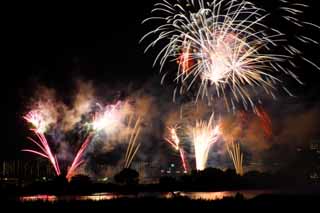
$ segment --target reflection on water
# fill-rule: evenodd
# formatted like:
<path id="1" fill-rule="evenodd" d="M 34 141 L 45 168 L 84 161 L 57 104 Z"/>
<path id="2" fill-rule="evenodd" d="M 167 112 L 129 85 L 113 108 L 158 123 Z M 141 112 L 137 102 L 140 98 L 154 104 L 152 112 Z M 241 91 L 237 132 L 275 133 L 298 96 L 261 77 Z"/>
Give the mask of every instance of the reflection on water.
<path id="1" fill-rule="evenodd" d="M 128 194 L 106 193 L 97 193 L 90 195 L 83 196 L 81 195 L 72 195 L 62 196 L 46 195 L 24 196 L 20 197 L 20 201 L 25 202 L 42 201 L 46 202 L 67 201 L 102 201 L 121 198 L 133 198 L 146 197 L 165 198 L 169 199 L 178 196 L 182 196 L 187 197 L 191 199 L 216 200 L 222 199 L 225 197 L 234 197 L 237 193 L 241 193 L 245 198 L 250 199 L 258 195 L 268 193 L 272 193 L 272 191 L 258 190 L 254 190 L 252 191 L 232 191 L 210 192 L 152 192 L 141 192 L 137 194 Z"/>
<path id="2" fill-rule="evenodd" d="M 78 200 L 85 200 L 98 201 L 102 201 L 107 200 L 116 199 L 122 196 L 118 195 L 110 193 L 110 194 L 103 193 L 101 194 L 96 194 L 85 196 L 75 196 L 81 198 Z"/>
<path id="3" fill-rule="evenodd" d="M 99 193 L 95 194 L 83 196 L 81 195 L 67 195 L 63 196 L 45 195 L 44 195 L 24 196 L 20 197 L 20 201 L 24 202 L 41 201 L 49 202 L 64 201 L 101 201 L 115 199 L 122 197 L 124 197 L 122 195 L 118 195 L 113 193 Z"/>
<path id="4" fill-rule="evenodd" d="M 181 193 L 182 196 L 186 196 L 192 199 L 199 199 L 210 200 L 214 200 L 223 199 L 225 197 L 229 197 L 233 196 L 233 192 L 190 192 L 188 193 Z"/>
<path id="5" fill-rule="evenodd" d="M 233 197 L 238 193 L 242 194 L 246 199 L 250 199 L 255 197 L 261 194 L 272 193 L 271 191 L 255 190 L 257 191 L 230 191 L 212 192 L 181 192 L 180 194 L 181 196 L 185 196 L 195 200 L 197 199 L 210 200 L 218 200 L 222 199 L 226 197 Z"/>
<path id="6" fill-rule="evenodd" d="M 20 201 L 27 202 L 37 201 L 41 201 L 52 202 L 57 201 L 57 197 L 53 195 L 36 195 L 34 196 L 26 196 L 20 197 Z"/>

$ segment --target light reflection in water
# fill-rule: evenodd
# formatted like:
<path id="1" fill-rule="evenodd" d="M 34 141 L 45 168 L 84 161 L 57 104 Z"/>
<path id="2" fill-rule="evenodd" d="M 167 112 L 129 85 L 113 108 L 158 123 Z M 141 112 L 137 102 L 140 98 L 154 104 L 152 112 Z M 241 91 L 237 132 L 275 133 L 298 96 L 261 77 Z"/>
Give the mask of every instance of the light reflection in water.
<path id="1" fill-rule="evenodd" d="M 250 199 L 256 197 L 257 195 L 267 193 L 267 191 L 238 191 L 240 192 L 234 191 L 224 191 L 220 192 L 184 192 L 180 193 L 181 196 L 185 196 L 195 200 L 199 199 L 208 200 L 219 200 L 228 197 L 233 197 L 238 193 L 242 194 L 246 199 Z"/>
<path id="2" fill-rule="evenodd" d="M 49 202 L 53 202 L 57 201 L 57 197 L 53 195 L 36 195 L 34 196 L 24 196 L 20 197 L 20 201 L 25 202 L 42 201 Z"/>
<path id="3" fill-rule="evenodd" d="M 98 194 L 86 195 L 67 195 L 63 196 L 45 195 L 44 195 L 24 196 L 20 197 L 20 201 L 24 202 L 43 201 L 47 202 L 66 201 L 101 201 L 115 199 L 116 199 L 123 196 L 112 193 L 96 193 Z"/>
<path id="4" fill-rule="evenodd" d="M 211 200 L 217 200 L 225 198 L 223 197 L 228 197 L 232 196 L 232 192 L 209 192 L 211 193 L 205 192 L 192 192 L 185 194 L 186 193 L 181 193 L 182 196 L 186 196 L 192 199 L 196 199 Z"/>
<path id="5" fill-rule="evenodd" d="M 107 200 L 116 199 L 120 197 L 120 195 L 112 194 L 113 193 L 107 194 L 101 193 L 103 194 L 96 194 L 85 196 L 79 196 L 81 197 L 80 200 L 85 200 L 98 201 L 102 201 Z"/>
<path id="6" fill-rule="evenodd" d="M 245 198 L 250 199 L 258 195 L 268 193 L 273 193 L 263 190 L 259 190 L 255 191 L 233 191 L 211 192 L 163 192 L 165 193 L 157 192 L 150 193 L 142 192 L 135 195 L 131 194 L 102 193 L 98 193 L 90 195 L 72 195 L 62 196 L 46 195 L 24 196 L 20 197 L 20 201 L 25 202 L 43 201 L 45 202 L 68 201 L 103 201 L 121 198 L 127 198 L 148 197 L 165 198 L 169 199 L 178 196 L 182 196 L 187 197 L 191 199 L 216 200 L 222 199 L 225 197 L 234 197 L 238 192 L 242 194 Z"/>

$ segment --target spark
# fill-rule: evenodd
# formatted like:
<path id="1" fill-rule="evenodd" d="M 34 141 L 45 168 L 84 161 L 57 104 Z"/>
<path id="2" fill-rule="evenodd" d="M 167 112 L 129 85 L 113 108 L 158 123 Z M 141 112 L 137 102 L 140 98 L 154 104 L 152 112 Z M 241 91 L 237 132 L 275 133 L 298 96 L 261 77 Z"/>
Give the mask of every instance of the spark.
<path id="1" fill-rule="evenodd" d="M 31 142 L 37 146 L 40 150 L 26 149 L 21 150 L 24 152 L 29 152 L 40 156 L 48 159 L 55 171 L 56 175 L 60 175 L 61 174 L 59 165 L 58 161 L 56 157 L 52 152 L 48 142 L 44 134 L 44 133 L 47 129 L 47 123 L 43 116 L 43 113 L 40 111 L 35 110 L 31 111 L 22 118 L 26 120 L 26 121 L 32 124 L 34 128 L 31 129 L 37 137 L 38 141 L 35 140 L 29 137 L 28 138 Z"/>
<path id="2" fill-rule="evenodd" d="M 92 128 L 79 149 L 74 158 L 70 168 L 68 170 L 66 178 L 70 181 L 73 176 L 74 176 L 77 169 L 84 163 L 83 156 L 87 148 L 90 144 L 94 136 L 98 133 L 103 130 L 105 133 L 110 134 L 115 132 L 120 126 L 123 116 L 121 105 L 122 104 L 119 100 L 116 104 L 103 107 L 99 104 L 97 105 L 99 106 L 101 111 L 98 112 L 94 115 L 93 120 L 91 124 L 88 125 L 92 127 Z"/>
<path id="3" fill-rule="evenodd" d="M 138 118 L 135 123 L 134 126 L 133 130 L 130 135 L 127 150 L 125 156 L 125 161 L 124 168 L 130 168 L 131 164 L 141 145 L 140 143 L 137 143 L 137 139 L 139 135 L 140 131 L 140 118 Z M 130 128 L 131 118 L 128 125 L 128 128 Z"/>
<path id="4" fill-rule="evenodd" d="M 184 169 L 184 172 L 186 172 L 188 171 L 187 167 L 186 160 L 184 153 L 184 151 L 180 144 L 180 140 L 177 134 L 177 127 L 168 127 L 169 133 L 169 137 L 166 137 L 165 140 L 167 142 L 177 151 L 179 152 L 180 157 L 182 165 Z"/>
<path id="5" fill-rule="evenodd" d="M 85 139 L 77 153 L 67 173 L 66 178 L 70 181 L 73 176 L 75 175 L 75 172 L 84 162 L 83 158 L 82 160 L 83 155 L 91 141 L 93 136 L 93 135 L 91 132 Z"/>
<path id="6" fill-rule="evenodd" d="M 237 174 L 241 176 L 243 176 L 244 172 L 243 169 L 243 154 L 241 152 L 240 147 L 240 143 L 231 142 L 231 144 L 228 144 L 227 142 L 227 150 L 229 155 L 233 162 L 233 164 L 235 168 Z"/>
<path id="7" fill-rule="evenodd" d="M 24 116 L 23 117 L 26 121 L 33 125 L 34 129 L 33 127 L 31 130 L 36 132 L 37 133 L 44 133 L 46 131 L 48 123 L 47 125 L 47 123 L 43 117 L 41 111 L 36 110 L 32 110 Z"/>
<path id="8" fill-rule="evenodd" d="M 267 11 L 246 0 L 198 0 L 170 1 L 164 0 L 156 4 L 152 12 L 153 16 L 146 19 L 143 23 L 150 21 L 157 21 L 161 24 L 143 36 L 141 41 L 151 36 L 158 36 L 144 49 L 147 51 L 158 43 L 165 44 L 161 49 L 155 59 L 154 64 L 159 63 L 161 72 L 166 64 L 172 59 L 178 62 L 179 67 L 175 80 L 180 87 L 180 94 L 185 92 L 186 87 L 188 92 L 192 88 L 196 88 L 196 100 L 207 97 L 209 101 L 222 97 L 228 109 L 242 103 L 246 110 L 250 106 L 253 110 L 256 104 L 252 94 L 260 89 L 273 97 L 278 85 L 284 82 L 278 78 L 277 70 L 273 67 L 278 67 L 287 75 L 300 82 L 297 76 L 284 67 L 283 63 L 297 56 L 319 70 L 319 66 L 310 60 L 303 57 L 300 51 L 290 45 L 286 34 L 272 26 L 267 25 L 266 19 L 272 15 L 272 11 Z M 301 20 L 295 17 L 303 13 L 304 4 L 293 4 L 283 1 L 286 6 L 279 7 L 279 10 L 286 12 L 280 17 L 299 27 L 307 25 L 319 28 L 317 25 Z M 315 39 L 303 37 L 303 43 L 318 43 Z M 281 54 L 277 54 L 274 49 L 284 49 Z M 174 99 L 177 91 L 177 87 L 174 91 Z M 293 69 L 297 66 L 293 64 Z"/>
<path id="9" fill-rule="evenodd" d="M 101 111 L 96 113 L 93 120 L 92 125 L 93 130 L 98 132 L 104 129 L 106 133 L 111 133 L 115 131 L 119 126 L 121 122 L 122 117 L 121 106 L 122 106 L 120 101 L 113 105 L 108 105 L 104 107 Z"/>
<path id="10" fill-rule="evenodd" d="M 169 138 L 165 138 L 165 139 L 172 147 L 178 151 L 180 148 L 180 140 L 177 134 L 176 129 L 175 127 L 168 127 L 170 137 Z"/>
<path id="11" fill-rule="evenodd" d="M 214 119 L 213 114 L 208 121 L 197 121 L 195 126 L 191 127 L 189 127 L 189 131 L 188 131 L 192 142 L 194 146 L 195 157 L 196 161 L 196 166 L 197 170 L 204 170 L 206 166 L 207 161 L 209 152 L 212 145 L 218 141 L 220 134 L 220 129 L 219 125 L 215 125 L 214 123 Z"/>
<path id="12" fill-rule="evenodd" d="M 28 137 L 29 141 L 30 141 L 37 146 L 40 150 L 27 149 L 23 149 L 22 151 L 32 153 L 48 159 L 51 164 L 53 167 L 57 176 L 61 175 L 59 164 L 56 157 L 52 152 L 44 133 L 46 131 L 47 127 L 47 123 L 42 115 L 43 114 L 39 111 L 35 110 L 31 111 L 23 117 L 26 121 L 30 123 L 35 127 L 30 130 L 34 132 L 38 139 L 38 141 L 35 140 L 30 137 Z"/>

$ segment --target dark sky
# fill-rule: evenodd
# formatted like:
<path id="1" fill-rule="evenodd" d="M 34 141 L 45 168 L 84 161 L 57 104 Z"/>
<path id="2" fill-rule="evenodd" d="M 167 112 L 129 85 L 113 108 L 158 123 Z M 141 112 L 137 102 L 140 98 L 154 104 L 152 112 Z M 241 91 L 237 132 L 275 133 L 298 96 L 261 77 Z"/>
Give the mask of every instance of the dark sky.
<path id="1" fill-rule="evenodd" d="M 142 82 L 157 73 L 152 71 L 152 55 L 143 55 L 143 46 L 139 45 L 139 40 L 145 31 L 141 25 L 141 21 L 146 17 L 152 6 L 152 1 L 145 2 L 141 1 L 104 1 L 100 4 L 88 3 L 82 5 L 78 2 L 74 4 L 29 4 L 15 6 L 10 16 L 8 26 L 9 37 L 5 45 L 8 49 L 9 65 L 6 69 L 7 76 L 2 85 L 3 90 L 6 96 L 6 100 L 1 102 L 5 119 L 1 125 L 6 135 L 3 139 L 4 147 L 1 151 L 1 156 L 8 154 L 7 148 L 11 159 L 11 153 L 16 154 L 18 140 L 24 140 L 21 131 L 24 127 L 21 115 L 29 98 L 39 83 L 55 88 L 60 93 L 67 93 L 74 88 L 74 80 L 79 77 L 108 84 L 135 82 Z"/>
<path id="2" fill-rule="evenodd" d="M 2 92 L 6 97 L 1 103 L 2 112 L 4 118 L 0 125 L 4 135 L 1 142 L 0 158 L 14 158 L 19 155 L 18 151 L 25 137 L 24 125 L 21 116 L 25 109 L 28 99 L 33 93 L 38 83 L 53 87 L 61 94 L 68 94 L 73 87 L 74 80 L 79 77 L 90 80 L 111 85 L 120 82 L 124 84 L 130 82 L 141 83 L 157 75 L 157 69 L 152 68 L 153 59 L 156 55 L 151 52 L 147 54 L 142 53 L 145 45 L 139 45 L 139 40 L 149 28 L 141 25 L 141 21 L 148 16 L 153 4 L 157 0 L 137 1 L 131 0 L 119 1 L 102 1 L 99 5 L 89 1 L 83 5 L 78 2 L 67 4 L 62 4 L 55 2 L 37 4 L 27 3 L 15 5 L 11 8 L 5 20 L 9 37 L 5 40 L 6 54 L 9 58 L 9 66 L 5 66 L 2 72 Z M 309 101 L 317 100 L 319 89 L 318 83 L 320 74 L 310 72 L 302 76 L 307 84 L 302 90 L 302 94 L 309 95 Z M 312 6 L 307 15 L 314 22 L 319 22 L 318 7 L 314 1 L 309 1 Z M 317 52 L 312 55 L 319 55 Z"/>

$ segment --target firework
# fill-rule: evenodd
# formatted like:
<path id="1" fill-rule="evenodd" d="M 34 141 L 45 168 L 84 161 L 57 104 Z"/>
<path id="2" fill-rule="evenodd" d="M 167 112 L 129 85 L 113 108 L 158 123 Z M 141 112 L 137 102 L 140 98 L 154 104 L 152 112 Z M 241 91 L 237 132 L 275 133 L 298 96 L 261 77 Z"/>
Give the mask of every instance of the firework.
<path id="1" fill-rule="evenodd" d="M 131 132 L 127 149 L 125 156 L 125 161 L 124 168 L 130 168 L 130 167 L 135 156 L 140 147 L 141 144 L 136 142 L 140 132 L 140 118 L 138 118 L 134 125 L 133 131 Z M 130 128 L 131 118 L 128 125 L 128 128 Z"/>
<path id="2" fill-rule="evenodd" d="M 113 105 L 108 105 L 104 107 L 99 106 L 101 111 L 96 113 L 93 120 L 92 125 L 93 130 L 98 132 L 103 130 L 107 133 L 112 133 L 118 128 L 121 123 L 121 120 L 123 116 L 123 114 L 121 110 L 122 102 L 121 103 L 120 101 Z"/>
<path id="3" fill-rule="evenodd" d="M 26 121 L 30 123 L 33 127 L 31 130 L 38 133 L 44 133 L 46 130 L 48 125 L 43 116 L 43 113 L 41 111 L 37 110 L 32 110 L 34 111 L 31 111 L 23 117 Z"/>
<path id="4" fill-rule="evenodd" d="M 90 144 L 95 134 L 101 132 L 99 131 L 103 131 L 107 134 L 110 134 L 114 132 L 120 126 L 122 119 L 123 115 L 121 111 L 121 102 L 118 102 L 114 105 L 108 105 L 105 107 L 100 106 L 102 105 L 97 104 L 99 107 L 101 111 L 95 113 L 92 123 L 88 125 L 91 126 L 90 132 L 81 145 L 81 146 L 74 158 L 70 168 L 68 169 L 67 176 L 66 176 L 69 181 L 74 175 L 76 170 L 84 163 L 83 156 L 87 148 Z"/>
<path id="5" fill-rule="evenodd" d="M 75 175 L 75 171 L 76 171 L 78 167 L 84 163 L 84 160 L 82 159 L 83 155 L 87 148 L 90 143 L 93 136 L 93 135 L 91 132 L 86 138 L 82 144 L 75 157 L 72 163 L 70 168 L 69 168 L 67 173 L 66 178 L 70 181 L 73 176 Z"/>
<path id="6" fill-rule="evenodd" d="M 159 62 L 161 71 L 165 64 L 172 59 L 177 61 L 179 66 L 175 81 L 181 86 L 180 93 L 184 92 L 185 85 L 188 91 L 195 85 L 197 89 L 196 99 L 207 97 L 210 101 L 216 97 L 222 97 L 228 109 L 232 106 L 233 110 L 236 104 L 240 103 L 246 108 L 250 107 L 254 108 L 255 102 L 251 96 L 260 89 L 273 97 L 278 84 L 282 84 L 276 73 L 281 72 L 292 77 L 301 83 L 298 78 L 290 69 L 296 67 L 293 61 L 294 57 L 298 57 L 319 69 L 315 63 L 303 57 L 301 51 L 289 44 L 286 34 L 271 26 L 266 25 L 266 20 L 271 14 L 247 0 L 195 0 L 173 1 L 164 0 L 156 4 L 152 11 L 155 15 L 147 19 L 142 23 L 154 20 L 161 24 L 144 36 L 141 40 L 153 35 L 158 36 L 147 47 L 145 51 L 164 41 L 166 45 L 160 50 L 155 60 L 155 64 Z M 285 13 L 281 18 L 300 27 L 308 25 L 317 29 L 319 27 L 311 23 L 302 21 L 295 17 L 303 13 L 304 4 L 292 4 L 287 1 L 281 1 L 285 6 L 278 8 Z M 296 40 L 305 43 L 319 44 L 311 38 L 295 36 Z M 276 54 L 275 50 L 281 49 L 282 54 Z M 291 94 L 283 85 L 284 90 Z M 283 62 L 287 62 L 285 68 Z M 174 94 L 178 91 L 176 87 Z"/>
<path id="7" fill-rule="evenodd" d="M 187 172 L 187 166 L 183 149 L 180 144 L 180 140 L 177 134 L 177 132 L 176 127 L 168 127 L 169 133 L 169 138 L 165 138 L 165 141 L 169 143 L 175 150 L 179 152 L 181 161 L 185 172 Z"/>
<path id="8" fill-rule="evenodd" d="M 188 131 L 192 142 L 194 146 L 195 157 L 196 161 L 196 166 L 197 170 L 204 170 L 206 166 L 207 161 L 210 148 L 211 148 L 212 144 L 216 143 L 219 138 L 220 134 L 220 129 L 219 125 L 215 125 L 214 123 L 214 119 L 213 114 L 208 121 L 197 121 L 195 126 L 193 127 L 189 127 L 189 131 Z"/>
<path id="9" fill-rule="evenodd" d="M 231 144 L 227 144 L 227 150 L 229 155 L 232 160 L 237 174 L 241 176 L 242 176 L 244 172 L 243 169 L 243 154 L 242 154 L 240 149 L 240 145 L 239 143 L 231 142 Z"/>
<path id="10" fill-rule="evenodd" d="M 60 168 L 56 157 L 52 152 L 48 142 L 44 134 L 47 128 L 47 123 L 43 117 L 42 118 L 41 112 L 37 111 L 30 111 L 28 114 L 23 117 L 25 120 L 33 125 L 32 131 L 34 132 L 38 139 L 38 141 L 35 140 L 29 137 L 27 138 L 40 149 L 39 151 L 31 149 L 24 149 L 21 151 L 29 152 L 40 156 L 48 159 L 52 165 L 55 171 L 56 175 L 60 176 Z"/>

